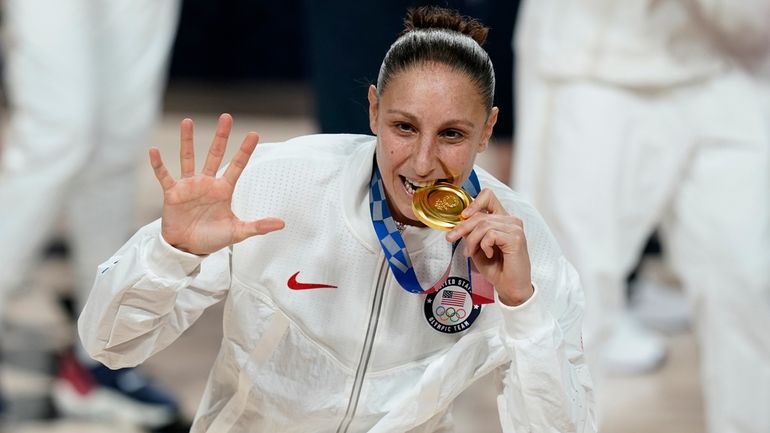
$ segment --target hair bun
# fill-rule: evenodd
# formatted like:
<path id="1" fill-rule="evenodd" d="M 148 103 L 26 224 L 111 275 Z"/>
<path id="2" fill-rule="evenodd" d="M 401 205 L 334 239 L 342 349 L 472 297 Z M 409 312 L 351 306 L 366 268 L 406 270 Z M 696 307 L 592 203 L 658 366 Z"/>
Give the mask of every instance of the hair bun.
<path id="1" fill-rule="evenodd" d="M 416 8 L 410 8 L 404 21 L 404 28 L 402 35 L 411 31 L 419 29 L 441 29 L 455 31 L 461 33 L 470 37 L 480 45 L 484 44 L 489 29 L 473 18 L 461 15 L 458 11 L 436 6 L 424 6 Z"/>

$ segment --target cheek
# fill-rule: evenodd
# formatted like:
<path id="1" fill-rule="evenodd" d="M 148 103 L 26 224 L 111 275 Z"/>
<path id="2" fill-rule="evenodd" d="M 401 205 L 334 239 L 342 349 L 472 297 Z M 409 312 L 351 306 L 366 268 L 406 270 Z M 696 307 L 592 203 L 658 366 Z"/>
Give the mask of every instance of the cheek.
<path id="1" fill-rule="evenodd" d="M 465 148 L 461 149 L 452 149 L 452 151 L 446 153 L 443 159 L 444 163 L 454 172 L 450 174 L 457 175 L 463 174 L 466 172 L 470 172 L 476 155 L 473 149 Z"/>
<path id="2" fill-rule="evenodd" d="M 383 175 L 389 177 L 391 172 L 397 167 L 401 165 L 404 159 L 403 154 L 403 150 L 399 149 L 397 143 L 381 141 L 379 148 L 377 150 L 378 162 L 380 166 L 380 169 Z"/>
<path id="3" fill-rule="evenodd" d="M 382 149 L 384 154 L 387 158 L 390 166 L 398 166 L 408 159 L 410 149 L 409 144 L 402 141 L 393 139 L 387 142 L 387 144 L 384 144 Z"/>

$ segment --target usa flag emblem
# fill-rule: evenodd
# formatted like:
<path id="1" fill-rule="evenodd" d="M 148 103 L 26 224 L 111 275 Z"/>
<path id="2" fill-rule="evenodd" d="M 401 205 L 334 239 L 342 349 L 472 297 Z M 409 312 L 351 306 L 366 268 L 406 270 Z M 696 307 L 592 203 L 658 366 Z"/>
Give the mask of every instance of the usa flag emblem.
<path id="1" fill-rule="evenodd" d="M 478 317 L 481 311 L 482 305 L 474 303 L 470 282 L 462 277 L 448 277 L 437 291 L 427 294 L 424 305 L 425 318 L 432 328 L 442 333 L 452 334 L 467 330 Z"/>
<path id="2" fill-rule="evenodd" d="M 466 292 L 455 291 L 451 290 L 445 290 L 442 292 L 441 305 L 449 306 L 462 307 L 465 305 L 466 296 Z"/>

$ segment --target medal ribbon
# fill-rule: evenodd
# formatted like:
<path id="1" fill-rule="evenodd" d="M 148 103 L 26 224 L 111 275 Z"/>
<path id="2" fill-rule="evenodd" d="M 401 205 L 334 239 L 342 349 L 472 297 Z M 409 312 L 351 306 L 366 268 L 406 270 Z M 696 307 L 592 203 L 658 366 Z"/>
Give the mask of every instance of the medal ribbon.
<path id="1" fill-rule="evenodd" d="M 423 289 L 418 280 L 403 239 L 390 212 L 378 166 L 375 161 L 370 186 L 370 211 L 374 228 L 392 272 L 401 287 L 411 293 L 428 294 L 436 291 L 448 278 L 451 267 L 451 262 L 443 276 L 428 289 Z M 484 304 L 493 302 L 493 287 L 477 271 L 468 257 L 469 282 L 476 285 L 483 290 L 471 290 L 474 300 L 474 304 Z M 474 198 L 480 193 L 480 185 L 475 171 L 471 171 L 469 178 L 461 187 Z M 452 256 L 453 256 L 460 241 L 456 241 L 452 247 Z"/>

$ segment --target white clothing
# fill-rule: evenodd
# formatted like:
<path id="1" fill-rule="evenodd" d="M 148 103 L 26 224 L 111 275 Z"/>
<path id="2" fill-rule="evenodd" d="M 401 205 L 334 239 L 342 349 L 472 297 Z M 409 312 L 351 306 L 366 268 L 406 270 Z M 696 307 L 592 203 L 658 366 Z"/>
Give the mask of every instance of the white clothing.
<path id="1" fill-rule="evenodd" d="M 542 211 L 567 257 L 579 270 L 587 295 L 586 323 L 588 360 L 623 313 L 625 280 L 653 229 L 660 224 L 664 248 L 689 297 L 701 351 L 702 376 L 708 429 L 714 433 L 761 433 L 770 431 L 770 337 L 762 330 L 770 328 L 770 141 L 763 92 L 757 82 L 710 42 L 709 29 L 696 25 L 685 6 L 699 3 L 707 11 L 706 2 L 643 1 L 621 2 L 537 0 L 527 3 L 522 13 L 521 32 L 518 36 L 520 93 L 514 185 Z M 749 36 L 756 29 L 751 18 L 764 15 L 770 2 L 743 2 L 757 6 L 752 12 L 737 6 L 741 2 L 726 2 L 714 27 L 743 27 Z M 545 55 L 540 46 L 562 46 L 567 35 L 575 34 L 575 55 L 589 68 Z M 539 23 L 560 24 L 561 37 L 556 40 Z M 592 44 L 578 36 L 588 27 L 598 32 Z M 673 40 L 690 42 L 681 46 Z"/>
<path id="2" fill-rule="evenodd" d="M 88 353 L 110 367 L 135 366 L 173 342 L 208 306 L 225 299 L 224 337 L 193 426 L 192 432 L 451 432 L 451 403 L 455 397 L 475 380 L 494 369 L 510 364 L 498 402 L 504 432 L 595 432 L 590 377 L 583 360 L 580 337 L 583 297 L 577 274 L 562 255 L 538 214 L 515 193 L 477 167 L 481 186 L 491 188 L 506 208 L 523 219 L 531 257 L 535 296 L 517 308 L 487 303 L 471 328 L 456 334 L 441 333 L 429 326 L 423 311 L 426 296 L 404 291 L 393 278 L 372 225 L 368 198 L 376 138 L 365 135 L 316 135 L 277 144 L 260 144 L 237 184 L 232 203 L 235 214 L 245 220 L 277 215 L 287 223 L 283 230 L 247 240 L 203 258 L 176 250 L 161 239 L 158 221 L 143 228 L 98 271 L 97 279 L 78 325 Z M 420 282 L 433 284 L 445 271 L 452 252 L 444 233 L 425 228 L 407 227 L 403 235 Z M 298 271 L 297 281 L 337 286 L 308 290 L 289 290 L 289 279 Z M 463 256 L 451 273 L 463 276 Z"/>
<path id="3" fill-rule="evenodd" d="M 524 63 L 551 80 L 588 79 L 634 88 L 668 88 L 674 85 L 689 83 L 722 74 L 735 60 L 764 55 L 770 40 L 770 3 L 766 0 L 546 0 L 523 2 L 517 33 L 519 41 L 516 45 L 518 64 Z M 724 55 L 726 49 L 731 49 L 729 56 Z"/>
<path id="4" fill-rule="evenodd" d="M 158 115 L 165 80 L 167 60 L 176 26 L 180 3 L 176 0 L 6 0 L 4 6 L 5 77 L 11 108 L 8 129 L 0 151 L 0 202 L 4 205 L 0 220 L 0 261 L 8 271 L 0 273 L 0 312 L 4 307 L 3 296 L 22 285 L 46 240 L 64 215 L 71 237 L 81 304 L 93 282 L 93 269 L 127 239 L 138 225 L 135 216 L 135 168 L 152 126 Z"/>

